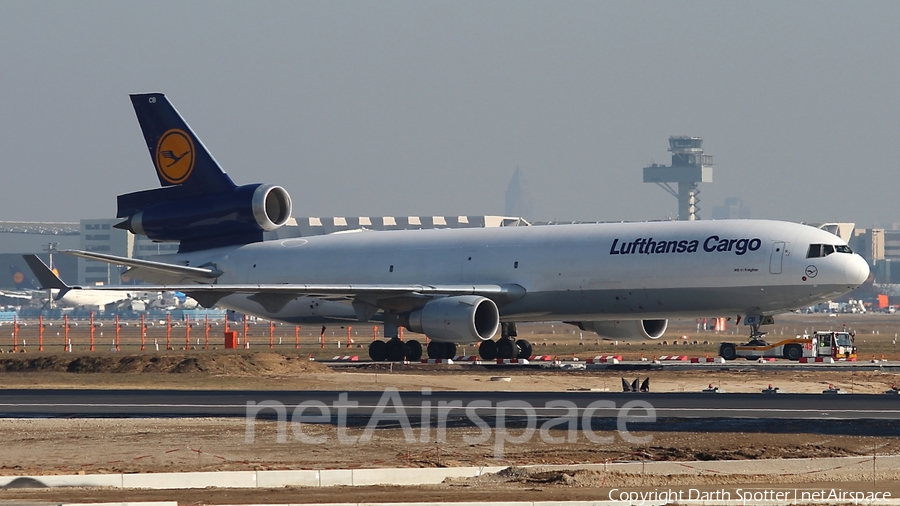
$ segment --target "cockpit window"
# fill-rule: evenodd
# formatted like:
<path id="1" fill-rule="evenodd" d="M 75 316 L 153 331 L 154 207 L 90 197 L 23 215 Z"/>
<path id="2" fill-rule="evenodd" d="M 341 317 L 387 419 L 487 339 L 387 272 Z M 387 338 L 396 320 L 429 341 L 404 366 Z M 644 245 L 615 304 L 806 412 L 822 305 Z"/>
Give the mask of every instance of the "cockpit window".
<path id="1" fill-rule="evenodd" d="M 848 246 L 844 245 L 818 244 L 811 244 L 808 251 L 807 258 L 817 258 L 824 257 L 836 252 L 839 253 L 845 253 L 852 254 L 852 250 Z"/>

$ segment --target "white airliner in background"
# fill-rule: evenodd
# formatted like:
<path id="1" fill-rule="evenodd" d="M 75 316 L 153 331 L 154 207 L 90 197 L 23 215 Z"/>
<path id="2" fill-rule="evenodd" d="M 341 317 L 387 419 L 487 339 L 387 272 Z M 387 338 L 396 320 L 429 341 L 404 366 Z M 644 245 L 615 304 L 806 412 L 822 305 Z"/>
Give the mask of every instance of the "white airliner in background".
<path id="1" fill-rule="evenodd" d="M 772 315 L 804 307 L 841 295 L 863 284 L 869 273 L 868 265 L 837 236 L 812 227 L 779 221 L 743 220 L 566 225 L 473 229 L 369 231 L 262 242 L 262 232 L 283 225 L 290 216 L 291 199 L 281 187 L 266 185 L 235 186 L 162 94 L 131 95 L 162 188 L 118 196 L 120 227 L 159 240 L 180 240 L 179 254 L 140 261 L 92 252 L 68 251 L 77 256 L 131 267 L 129 276 L 162 285 L 153 289 L 183 291 L 207 307 L 217 304 L 260 317 L 292 323 L 348 321 L 383 321 L 387 341 L 374 341 L 368 350 L 373 360 L 419 359 L 423 349 L 417 340 L 398 341 L 398 327 L 429 335 L 428 357 L 445 358 L 455 355 L 457 343 L 480 342 L 479 353 L 486 359 L 530 356 L 531 344 L 516 339 L 516 322 L 565 321 L 605 337 L 658 339 L 664 332 L 669 318 L 746 315 L 753 336 Z"/>
<path id="2" fill-rule="evenodd" d="M 128 300 L 133 296 L 132 292 L 117 290 L 99 290 L 66 285 L 54 272 L 35 255 L 30 254 L 23 257 L 40 283 L 45 295 L 49 289 L 50 297 L 56 307 L 65 308 L 104 307 L 108 305 Z"/>

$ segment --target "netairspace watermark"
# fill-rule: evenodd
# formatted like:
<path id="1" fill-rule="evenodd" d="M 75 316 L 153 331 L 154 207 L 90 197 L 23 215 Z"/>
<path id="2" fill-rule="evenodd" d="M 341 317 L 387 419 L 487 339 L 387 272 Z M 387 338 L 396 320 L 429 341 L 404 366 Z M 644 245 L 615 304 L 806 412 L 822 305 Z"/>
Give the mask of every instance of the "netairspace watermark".
<path id="1" fill-rule="evenodd" d="M 831 503 L 838 502 L 854 504 L 874 504 L 891 501 L 893 495 L 889 491 L 851 491 L 838 488 L 824 489 L 785 489 L 745 488 L 702 490 L 694 488 L 684 489 L 660 489 L 633 491 L 611 488 L 608 494 L 608 501 L 631 505 L 670 503 L 688 504 L 696 502 L 706 504 L 721 502 L 734 501 L 744 504 L 795 504 L 799 502 Z"/>
<path id="2" fill-rule="evenodd" d="M 494 458 L 502 459 L 506 445 L 525 445 L 537 436 L 545 444 L 577 443 L 580 434 L 593 444 L 613 444 L 615 436 L 598 434 L 592 427 L 592 421 L 599 418 L 616 420 L 616 432 L 625 442 L 633 444 L 649 444 L 653 435 L 637 436 L 628 431 L 628 423 L 655 423 L 656 410 L 648 401 L 632 400 L 619 407 L 613 400 L 597 400 L 582 409 L 569 400 L 552 400 L 537 408 L 524 400 L 512 400 L 493 403 L 489 400 L 475 400 L 464 405 L 462 400 L 440 401 L 435 405 L 427 399 L 431 394 L 431 388 L 421 389 L 422 403 L 407 407 L 403 402 L 399 391 L 392 387 L 384 390 L 376 406 L 360 406 L 358 401 L 350 401 L 348 392 L 339 394 L 338 399 L 330 405 L 318 400 L 308 400 L 297 404 L 289 414 L 287 406 L 278 401 L 246 402 L 245 443 L 255 443 L 255 427 L 258 416 L 275 414 L 277 419 L 276 442 L 285 444 L 288 440 L 288 425 L 296 440 L 306 444 L 325 444 L 330 437 L 323 435 L 314 436 L 304 431 L 303 424 L 335 424 L 338 444 L 349 445 L 365 444 L 371 441 L 380 424 L 400 428 L 407 443 L 443 443 L 447 441 L 446 434 L 448 421 L 452 415 L 464 414 L 470 424 L 480 429 L 477 435 L 465 434 L 462 439 L 466 445 L 481 445 L 493 439 Z M 372 409 L 361 435 L 351 435 L 348 430 L 349 410 Z M 409 419 L 419 419 L 416 425 Z M 357 427 L 363 425 L 357 421 L 353 425 Z"/>

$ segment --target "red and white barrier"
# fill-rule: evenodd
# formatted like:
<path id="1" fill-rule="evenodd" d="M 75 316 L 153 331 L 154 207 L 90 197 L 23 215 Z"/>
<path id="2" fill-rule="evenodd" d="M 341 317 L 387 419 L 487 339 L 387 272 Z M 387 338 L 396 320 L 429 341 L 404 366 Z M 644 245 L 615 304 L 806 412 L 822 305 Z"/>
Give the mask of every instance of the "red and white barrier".
<path id="1" fill-rule="evenodd" d="M 455 361 L 477 361 L 481 360 L 479 356 L 475 355 L 470 355 L 472 356 L 454 356 L 452 360 Z"/>
<path id="2" fill-rule="evenodd" d="M 357 356 L 337 356 L 333 357 L 332 361 L 350 361 L 354 362 L 359 361 L 359 357 Z"/>
<path id="3" fill-rule="evenodd" d="M 422 358 L 421 363 L 426 364 L 451 364 L 455 363 L 453 359 L 423 359 Z"/>
<path id="4" fill-rule="evenodd" d="M 526 359 L 496 359 L 496 363 L 504 365 L 511 364 L 527 365 L 530 362 Z"/>
<path id="5" fill-rule="evenodd" d="M 799 363 L 834 363 L 834 359 L 830 357 L 803 357 L 799 359 Z"/>
<path id="6" fill-rule="evenodd" d="M 613 356 L 595 356 L 594 358 L 590 358 L 586 360 L 587 363 L 592 364 L 606 363 L 617 364 L 622 360 L 622 355 L 615 355 Z"/>
<path id="7" fill-rule="evenodd" d="M 691 358 L 690 361 L 692 363 L 724 363 L 724 359 L 720 357 L 703 357 L 701 358 Z"/>
<path id="8" fill-rule="evenodd" d="M 687 361 L 690 359 L 686 356 L 682 355 L 676 355 L 674 356 L 662 356 L 657 359 L 657 360 L 662 361 Z"/>
<path id="9" fill-rule="evenodd" d="M 527 360 L 534 361 L 552 361 L 554 360 L 554 356 L 546 355 L 533 355 Z"/>

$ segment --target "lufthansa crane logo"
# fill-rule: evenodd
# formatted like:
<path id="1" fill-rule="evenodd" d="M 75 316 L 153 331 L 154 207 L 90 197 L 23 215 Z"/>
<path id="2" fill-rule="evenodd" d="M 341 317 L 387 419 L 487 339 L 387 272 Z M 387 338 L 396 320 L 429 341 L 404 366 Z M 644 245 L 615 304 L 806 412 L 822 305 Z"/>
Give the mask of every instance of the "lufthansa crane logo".
<path id="1" fill-rule="evenodd" d="M 809 265 L 805 270 L 806 274 L 809 278 L 813 278 L 817 276 L 818 272 L 817 268 L 813 265 Z"/>
<path id="2" fill-rule="evenodd" d="M 19 284 L 24 282 L 24 274 L 21 272 L 15 272 L 13 276 L 13 279 L 16 284 Z"/>
<path id="3" fill-rule="evenodd" d="M 158 142 L 156 150 L 156 166 L 161 177 L 166 181 L 173 184 L 180 184 L 189 178 L 194 167 L 195 159 L 195 154 L 193 141 L 190 135 L 179 129 L 170 129 L 161 136 Z"/>

